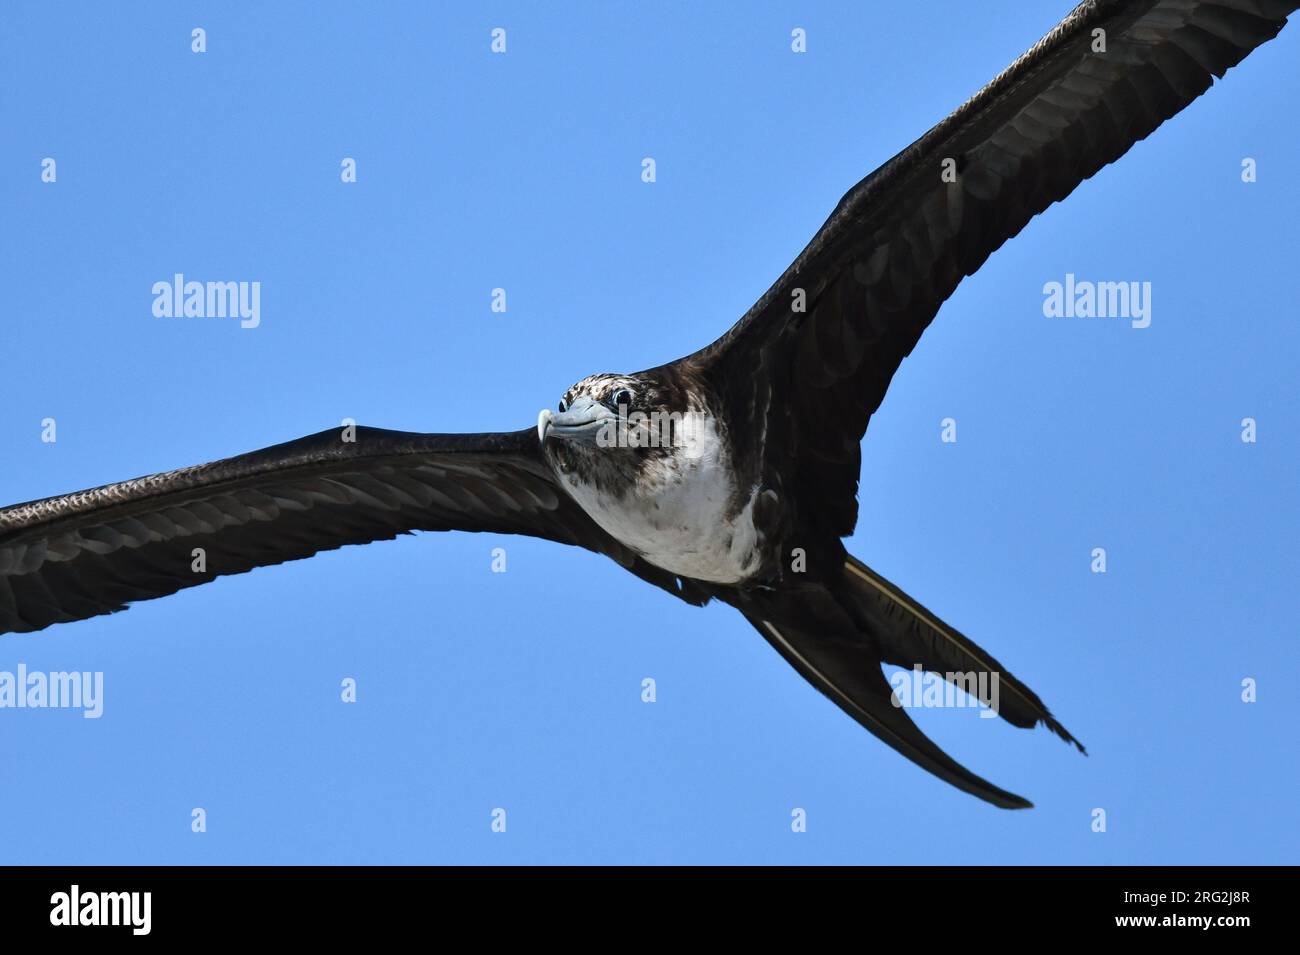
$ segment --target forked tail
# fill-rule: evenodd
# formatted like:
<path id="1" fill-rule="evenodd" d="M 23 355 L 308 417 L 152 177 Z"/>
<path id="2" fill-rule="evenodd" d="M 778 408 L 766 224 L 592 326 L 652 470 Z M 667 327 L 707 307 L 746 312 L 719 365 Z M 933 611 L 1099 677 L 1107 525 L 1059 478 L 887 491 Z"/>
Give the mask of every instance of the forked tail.
<path id="1" fill-rule="evenodd" d="M 743 609 L 748 619 L 797 671 L 869 731 L 921 767 L 962 790 L 1003 808 L 1030 808 L 1032 803 L 979 777 L 952 759 L 920 731 L 897 701 L 880 665 L 884 662 L 910 669 L 917 665 L 962 687 L 1015 726 L 1029 728 L 1040 722 L 1084 753 L 1083 746 L 1054 718 L 1036 694 L 1008 672 L 994 658 L 851 555 L 846 560 L 841 580 L 813 599 L 820 605 L 804 625 L 786 609 L 777 620 L 766 619 L 754 606 Z M 826 599 L 833 601 L 838 613 L 826 613 Z M 841 625 L 826 627 L 829 619 L 840 619 Z"/>
<path id="2" fill-rule="evenodd" d="M 1086 749 L 1054 717 L 1039 697 L 988 653 L 958 631 L 942 621 L 896 586 L 876 573 L 852 555 L 848 555 L 845 570 L 850 592 L 866 627 L 880 646 L 883 662 L 907 668 L 920 664 L 925 671 L 945 676 L 967 689 L 974 688 L 981 703 L 996 708 L 998 715 L 1019 728 L 1031 728 L 1040 722 L 1054 733 L 1086 754 Z M 994 684 L 998 689 L 998 700 L 990 699 Z M 962 680 L 970 675 L 983 678 Z"/>

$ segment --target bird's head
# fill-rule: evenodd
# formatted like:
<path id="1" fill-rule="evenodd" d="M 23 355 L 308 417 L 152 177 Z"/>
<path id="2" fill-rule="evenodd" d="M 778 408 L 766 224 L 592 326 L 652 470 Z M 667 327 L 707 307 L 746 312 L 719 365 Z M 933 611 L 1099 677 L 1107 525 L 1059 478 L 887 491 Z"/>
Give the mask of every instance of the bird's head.
<path id="1" fill-rule="evenodd" d="M 585 462 L 627 470 L 631 465 L 691 450 L 703 410 L 675 377 L 650 371 L 628 375 L 604 374 L 589 376 L 571 386 L 560 399 L 556 411 L 544 410 L 539 413 L 537 431 L 545 454 L 565 471 L 581 466 Z"/>

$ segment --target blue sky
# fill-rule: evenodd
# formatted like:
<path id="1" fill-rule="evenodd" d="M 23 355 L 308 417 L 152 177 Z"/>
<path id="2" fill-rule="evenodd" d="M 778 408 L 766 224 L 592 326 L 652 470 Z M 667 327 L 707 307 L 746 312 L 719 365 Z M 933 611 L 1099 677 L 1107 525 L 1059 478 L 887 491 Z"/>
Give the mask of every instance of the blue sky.
<path id="1" fill-rule="evenodd" d="M 1092 754 L 962 709 L 918 712 L 918 723 L 966 766 L 1038 804 L 1032 812 L 1002 813 L 935 780 L 875 740 L 809 687 L 728 607 L 688 608 L 591 554 L 530 539 L 424 534 L 230 578 L 109 617 L 0 640 L 0 669 L 104 671 L 103 718 L 56 710 L 0 710 L 0 863 L 1293 863 L 1297 861 L 1296 470 L 1300 463 L 1295 294 L 1300 29 L 1293 24 L 1185 112 L 1028 227 L 960 288 L 900 371 L 865 440 L 856 554 L 980 643 L 1035 689 Z M 791 261 L 846 189 L 978 89 L 1068 12 L 1068 3 L 911 4 L 523 4 L 11 4 L 0 40 L 0 261 L 7 263 L 0 386 L 0 503 L 13 503 L 251 450 L 354 419 L 380 427 L 432 431 L 515 430 L 587 373 L 653 367 L 719 336 Z M 154 318 L 150 286 L 179 272 L 196 279 L 261 281 L 261 326 Z M 1152 324 L 1044 318 L 1042 286 L 1065 277 L 1152 282 Z M 1089 571 L 1092 548 L 1107 548 L 1107 574 Z M 506 28 L 507 53 L 489 52 L 491 28 Z M 491 548 L 506 547 L 508 572 L 491 573 Z M 792 28 L 807 29 L 808 53 L 790 52 Z M 958 442 L 939 442 L 942 418 L 958 421 Z M 339 701 L 344 677 L 358 681 L 358 703 Z M 340 182 L 342 158 L 357 159 L 357 183 Z M 1241 182 L 1242 158 L 1258 160 L 1258 182 Z M 1242 418 L 1258 420 L 1258 442 L 1241 442 Z M 190 52 L 192 28 L 207 30 L 207 53 Z M 42 158 L 56 158 L 57 182 L 40 182 Z M 1241 702 L 1242 679 L 1258 681 L 1258 703 Z M 643 678 L 657 680 L 657 703 L 640 702 Z M 491 289 L 506 289 L 507 312 L 490 311 Z M 791 832 L 793 808 L 807 810 L 808 832 Z M 641 182 L 642 158 L 656 159 L 657 182 Z M 58 442 L 41 442 L 41 419 L 53 417 Z M 507 809 L 507 832 L 489 830 L 496 807 Z M 207 832 L 191 832 L 193 808 L 207 811 Z M 1106 809 L 1107 832 L 1091 831 L 1093 809 Z"/>

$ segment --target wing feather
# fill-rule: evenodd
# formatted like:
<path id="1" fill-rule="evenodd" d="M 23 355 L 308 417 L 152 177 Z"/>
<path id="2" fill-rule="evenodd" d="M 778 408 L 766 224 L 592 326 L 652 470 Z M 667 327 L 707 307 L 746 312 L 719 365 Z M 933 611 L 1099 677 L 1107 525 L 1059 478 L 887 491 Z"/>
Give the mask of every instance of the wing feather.
<path id="1" fill-rule="evenodd" d="M 691 603 L 708 598 L 638 558 L 594 524 L 555 482 L 538 449 L 535 429 L 499 434 L 440 435 L 357 428 L 347 441 L 339 428 L 233 458 L 0 509 L 0 632 L 25 632 L 123 609 L 130 602 L 159 597 L 215 579 L 353 544 L 389 539 L 418 530 L 459 530 L 531 535 L 604 553 L 634 573 Z"/>
<path id="2" fill-rule="evenodd" d="M 855 527 L 861 437 L 901 362 L 963 277 L 974 273 L 990 254 L 1046 209 L 1190 103 L 1248 53 L 1280 32 L 1296 0 L 1090 0 L 1077 6 L 1056 28 L 965 104 L 849 191 L 797 259 L 741 320 L 718 341 L 686 359 L 726 394 L 736 421 L 767 408 L 766 443 L 784 457 L 797 448 L 795 469 L 780 476 L 788 499 L 826 535 L 845 536 Z M 792 292 L 805 291 L 806 311 L 794 312 Z M 1105 33 L 1105 52 L 1093 50 L 1096 29 Z M 772 378 L 771 391 L 752 373 L 759 367 Z M 944 168 L 956 168 L 956 182 L 944 180 Z"/>

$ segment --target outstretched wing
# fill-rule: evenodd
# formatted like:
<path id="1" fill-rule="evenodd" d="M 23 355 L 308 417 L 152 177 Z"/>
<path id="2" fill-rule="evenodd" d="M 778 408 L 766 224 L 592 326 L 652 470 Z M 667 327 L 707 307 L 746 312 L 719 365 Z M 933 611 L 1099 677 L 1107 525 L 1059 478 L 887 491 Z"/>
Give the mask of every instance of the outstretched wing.
<path id="1" fill-rule="evenodd" d="M 392 538 L 416 530 L 462 530 L 531 535 L 604 553 L 643 578 L 693 603 L 705 599 L 667 573 L 647 564 L 600 529 L 555 482 L 541 457 L 534 428 L 512 433 L 448 435 L 410 433 L 358 427 L 354 433 L 334 429 L 237 457 L 2 509 L 0 513 L 0 632 L 25 632 L 123 609 L 128 602 L 159 597 L 227 575 L 305 557 L 342 546 Z"/>
<path id="2" fill-rule="evenodd" d="M 727 396 L 737 420 L 767 420 L 754 434 L 796 460 L 796 472 L 781 475 L 788 498 L 827 534 L 848 535 L 856 524 L 860 441 L 896 370 L 957 284 L 1032 219 L 1185 107 L 1253 49 L 1276 35 L 1298 4 L 1292 0 L 1092 0 L 1079 5 L 1061 24 L 958 110 L 849 191 L 791 267 L 725 336 L 690 358 Z"/>

